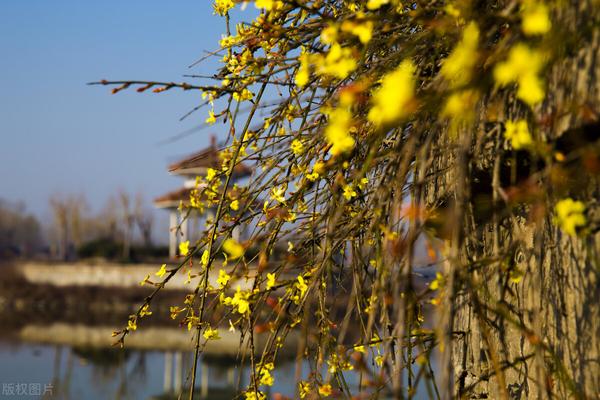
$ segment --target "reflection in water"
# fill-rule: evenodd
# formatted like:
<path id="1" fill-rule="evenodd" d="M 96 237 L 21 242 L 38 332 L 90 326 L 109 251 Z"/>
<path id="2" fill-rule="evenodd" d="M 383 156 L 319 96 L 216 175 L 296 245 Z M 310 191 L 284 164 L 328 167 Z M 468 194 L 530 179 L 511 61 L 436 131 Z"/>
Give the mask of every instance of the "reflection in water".
<path id="1" fill-rule="evenodd" d="M 188 331 L 179 327 L 168 318 L 168 306 L 182 299 L 183 293 L 167 293 L 162 303 L 155 304 L 155 312 L 138 331 L 128 337 L 125 350 L 111 347 L 114 340 L 110 335 L 147 294 L 128 291 L 124 293 L 106 290 L 67 291 L 33 287 L 18 283 L 0 291 L 0 383 L 3 399 L 22 398 L 31 399 L 31 395 L 6 394 L 5 387 L 11 390 L 24 384 L 39 388 L 43 398 L 50 399 L 96 400 L 113 399 L 177 399 L 180 392 L 189 390 L 193 358 L 191 337 Z M 196 380 L 195 399 L 233 399 L 248 385 L 249 366 L 241 366 L 237 358 L 240 336 L 225 329 L 220 331 L 221 340 L 209 342 L 198 366 Z M 297 349 L 293 333 L 281 350 L 291 355 L 287 361 L 279 359 L 274 373 L 275 384 L 270 390 L 271 394 L 279 393 L 295 399 L 296 377 L 307 377 L 310 372 L 307 363 L 301 363 L 298 372 L 294 359 Z M 347 377 L 350 388 L 355 391 L 359 387 L 358 374 L 349 373 Z M 422 384 L 413 400 L 430 398 Z M 256 341 L 267 339 L 259 335 Z"/>
<path id="2" fill-rule="evenodd" d="M 155 351 L 106 348 L 102 349 L 17 343 L 2 341 L 0 345 L 0 380 L 2 384 L 11 383 L 40 383 L 42 387 L 51 386 L 52 390 L 41 398 L 54 399 L 87 399 L 91 400 L 110 399 L 159 399 L 163 400 L 177 399 L 180 392 L 189 390 L 190 374 L 193 357 L 192 351 Z M 244 367 L 240 376 L 238 363 L 229 358 L 219 359 L 214 357 L 201 358 L 198 370 L 195 398 L 220 400 L 233 399 L 248 382 L 243 379 L 249 375 L 248 367 Z M 271 389 L 270 393 L 280 393 L 291 398 L 295 398 L 295 362 L 289 361 L 280 363 L 274 372 L 275 384 Z M 429 397 L 426 390 L 420 390 L 414 399 L 424 399 Z M 352 374 L 348 376 L 350 382 L 356 387 Z M 308 374 L 308 367 L 303 365 L 303 374 Z M 0 396 L 4 398 L 32 398 L 28 397 Z"/>

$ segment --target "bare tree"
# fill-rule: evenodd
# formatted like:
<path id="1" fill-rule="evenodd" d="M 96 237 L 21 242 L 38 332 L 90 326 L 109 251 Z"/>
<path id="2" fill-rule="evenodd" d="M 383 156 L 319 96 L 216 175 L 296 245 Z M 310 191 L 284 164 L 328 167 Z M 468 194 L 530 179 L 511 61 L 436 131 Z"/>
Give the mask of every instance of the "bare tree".
<path id="1" fill-rule="evenodd" d="M 151 209 L 150 210 L 144 206 L 144 201 L 142 193 L 138 193 L 136 196 L 135 207 L 134 213 L 136 222 L 141 235 L 145 247 L 149 248 L 152 247 L 152 232 L 154 220 L 154 216 Z"/>
<path id="2" fill-rule="evenodd" d="M 131 248 L 135 218 L 135 214 L 131 202 L 131 195 L 122 189 L 120 189 L 118 193 L 118 200 L 120 208 L 120 217 L 123 228 L 123 250 L 122 255 L 123 259 L 129 259 L 131 255 Z"/>

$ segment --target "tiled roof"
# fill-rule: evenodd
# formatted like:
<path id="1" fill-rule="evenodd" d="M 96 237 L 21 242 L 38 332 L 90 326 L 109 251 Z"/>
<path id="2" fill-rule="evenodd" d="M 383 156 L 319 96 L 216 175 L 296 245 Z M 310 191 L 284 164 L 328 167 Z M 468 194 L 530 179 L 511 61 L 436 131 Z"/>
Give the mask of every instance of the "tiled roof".
<path id="1" fill-rule="evenodd" d="M 213 136 L 209 147 L 168 166 L 169 172 L 177 174 L 186 175 L 203 174 L 207 168 L 220 169 L 221 167 L 221 160 L 219 156 L 220 151 Z M 248 176 L 252 173 L 252 169 L 243 163 L 238 163 L 234 169 L 234 178 L 240 178 Z"/>

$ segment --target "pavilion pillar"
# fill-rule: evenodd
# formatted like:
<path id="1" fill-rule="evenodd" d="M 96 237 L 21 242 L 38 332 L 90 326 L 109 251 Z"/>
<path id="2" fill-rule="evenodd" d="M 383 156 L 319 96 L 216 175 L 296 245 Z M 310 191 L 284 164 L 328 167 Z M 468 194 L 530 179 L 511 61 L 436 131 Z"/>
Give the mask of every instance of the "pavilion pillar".
<path id="1" fill-rule="evenodd" d="M 172 259 L 177 256 L 177 234 L 178 218 L 176 209 L 170 209 L 169 234 L 169 257 Z"/>

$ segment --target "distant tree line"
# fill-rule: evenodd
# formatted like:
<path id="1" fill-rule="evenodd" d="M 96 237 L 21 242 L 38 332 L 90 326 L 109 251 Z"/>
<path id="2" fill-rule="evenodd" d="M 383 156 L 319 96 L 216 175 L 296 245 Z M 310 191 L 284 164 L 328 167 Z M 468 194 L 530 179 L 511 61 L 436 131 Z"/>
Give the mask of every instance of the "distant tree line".
<path id="1" fill-rule="evenodd" d="M 5 259 L 17 256 L 28 256 L 38 253 L 43 247 L 42 231 L 38 220 L 31 214 L 26 212 L 26 208 L 24 202 L 10 202 L 0 198 L 0 259 Z"/>
<path id="2" fill-rule="evenodd" d="M 155 247 L 152 238 L 152 234 L 154 226 L 154 216 L 151 209 L 147 207 L 141 193 L 134 195 L 120 189 L 117 194 L 109 197 L 104 207 L 96 214 L 91 214 L 85 195 L 53 195 L 49 201 L 53 216 L 53 221 L 49 233 L 51 253 L 54 258 L 64 260 L 95 257 L 110 259 L 133 260 L 141 258 L 162 256 L 167 250 Z"/>

